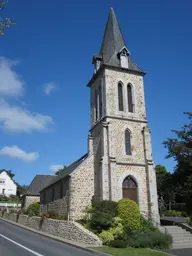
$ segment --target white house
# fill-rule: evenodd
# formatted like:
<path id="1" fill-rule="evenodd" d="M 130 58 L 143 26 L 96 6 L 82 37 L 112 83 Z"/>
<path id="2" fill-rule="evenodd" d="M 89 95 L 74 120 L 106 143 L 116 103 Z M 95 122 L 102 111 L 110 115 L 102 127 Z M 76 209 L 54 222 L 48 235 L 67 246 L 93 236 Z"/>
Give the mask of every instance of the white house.
<path id="1" fill-rule="evenodd" d="M 0 173 L 0 196 L 3 195 L 8 196 L 12 195 L 16 195 L 17 189 L 17 185 L 15 183 L 10 177 L 6 171 L 7 170 L 1 170 Z"/>

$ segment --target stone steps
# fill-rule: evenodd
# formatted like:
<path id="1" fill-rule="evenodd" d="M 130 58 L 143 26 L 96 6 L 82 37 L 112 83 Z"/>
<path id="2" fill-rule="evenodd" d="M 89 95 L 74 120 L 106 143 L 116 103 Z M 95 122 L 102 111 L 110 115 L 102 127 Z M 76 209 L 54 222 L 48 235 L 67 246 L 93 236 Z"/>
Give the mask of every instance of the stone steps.
<path id="1" fill-rule="evenodd" d="M 174 249 L 191 248 L 192 248 L 192 234 L 184 229 L 178 226 L 165 226 L 166 229 L 168 233 L 172 236 L 173 240 L 172 248 Z"/>

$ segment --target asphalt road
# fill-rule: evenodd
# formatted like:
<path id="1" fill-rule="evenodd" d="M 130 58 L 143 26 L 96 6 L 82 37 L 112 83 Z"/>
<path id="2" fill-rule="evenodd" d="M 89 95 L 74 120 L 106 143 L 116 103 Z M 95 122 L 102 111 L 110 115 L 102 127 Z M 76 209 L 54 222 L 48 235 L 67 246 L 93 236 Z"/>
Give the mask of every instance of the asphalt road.
<path id="1" fill-rule="evenodd" d="M 13 225 L 6 222 L 0 221 L 0 256 L 86 256 L 103 255 L 101 254 L 93 254 L 95 253 L 85 251 L 67 244 L 56 241 L 37 234 L 21 228 Z"/>

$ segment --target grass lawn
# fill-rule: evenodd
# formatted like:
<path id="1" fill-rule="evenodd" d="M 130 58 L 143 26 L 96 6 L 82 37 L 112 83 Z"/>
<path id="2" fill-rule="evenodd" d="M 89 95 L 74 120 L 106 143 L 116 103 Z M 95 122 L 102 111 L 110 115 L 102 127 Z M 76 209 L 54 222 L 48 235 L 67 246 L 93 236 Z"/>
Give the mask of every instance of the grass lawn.
<path id="1" fill-rule="evenodd" d="M 160 252 L 153 251 L 150 249 L 145 249 L 127 248 L 120 248 L 102 247 L 96 247 L 91 249 L 101 252 L 107 253 L 114 256 L 147 256 L 163 256 L 168 255 Z"/>

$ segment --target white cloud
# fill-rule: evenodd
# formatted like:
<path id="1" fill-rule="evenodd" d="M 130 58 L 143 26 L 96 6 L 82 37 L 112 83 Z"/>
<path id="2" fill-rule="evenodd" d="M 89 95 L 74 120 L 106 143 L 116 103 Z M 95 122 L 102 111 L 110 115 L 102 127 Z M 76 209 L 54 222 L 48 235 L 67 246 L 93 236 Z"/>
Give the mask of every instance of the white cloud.
<path id="1" fill-rule="evenodd" d="M 25 132 L 38 131 L 42 131 L 47 130 L 50 126 L 54 124 L 54 123 L 53 119 L 49 116 L 44 115 L 37 113 L 31 112 L 28 110 L 24 108 L 22 108 L 18 106 L 8 104 L 5 100 L 0 100 L 0 126 L 3 130 L 7 131 L 16 132 Z"/>
<path id="2" fill-rule="evenodd" d="M 6 96 L 13 97 L 22 95 L 23 91 L 24 81 L 22 81 L 18 74 L 12 69 L 18 64 L 18 61 L 12 61 L 2 57 L 0 57 L 0 96 Z"/>
<path id="3" fill-rule="evenodd" d="M 4 155 L 9 157 L 11 158 L 18 159 L 23 161 L 28 162 L 34 161 L 38 159 L 39 155 L 37 152 L 34 152 L 28 153 L 24 151 L 18 147 L 14 145 L 15 146 L 5 146 L 4 148 L 0 149 L 0 155 Z"/>
<path id="4" fill-rule="evenodd" d="M 44 92 L 47 96 L 51 95 L 49 94 L 56 89 L 56 85 L 53 83 L 52 82 L 44 84 Z"/>
<path id="5" fill-rule="evenodd" d="M 49 170 L 50 170 L 54 172 L 58 171 L 58 170 L 63 168 L 63 165 L 51 165 L 49 166 Z"/>

